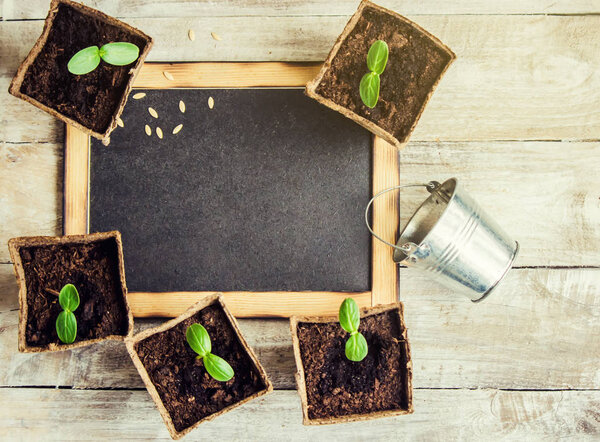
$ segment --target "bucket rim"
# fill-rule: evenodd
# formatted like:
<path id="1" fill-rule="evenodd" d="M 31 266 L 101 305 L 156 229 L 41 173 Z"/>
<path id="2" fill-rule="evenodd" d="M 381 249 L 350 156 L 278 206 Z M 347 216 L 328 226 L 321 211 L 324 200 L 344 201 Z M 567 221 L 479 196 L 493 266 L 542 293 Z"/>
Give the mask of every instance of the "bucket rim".
<path id="1" fill-rule="evenodd" d="M 394 258 L 395 258 L 396 253 L 403 255 L 402 259 L 394 259 L 397 263 L 402 263 L 411 256 L 401 249 L 402 245 L 413 241 L 403 240 L 402 236 L 414 220 L 417 215 L 420 211 L 430 200 L 433 196 L 435 192 L 446 185 L 451 181 L 453 184 L 453 191 L 441 214 L 434 224 L 425 235 L 421 241 L 416 245 L 420 247 L 423 246 L 431 232 L 435 229 L 442 219 L 446 216 L 448 207 L 455 198 L 459 184 L 457 177 L 451 177 L 440 184 L 430 192 L 430 194 L 419 206 L 412 214 L 404 228 L 400 231 L 397 242 L 397 248 L 394 249 Z"/>

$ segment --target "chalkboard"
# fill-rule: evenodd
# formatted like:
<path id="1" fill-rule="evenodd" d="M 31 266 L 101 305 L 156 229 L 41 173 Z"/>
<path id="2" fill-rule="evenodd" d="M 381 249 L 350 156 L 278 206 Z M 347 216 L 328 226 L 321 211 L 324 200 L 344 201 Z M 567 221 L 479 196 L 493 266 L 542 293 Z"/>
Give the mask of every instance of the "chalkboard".
<path id="1" fill-rule="evenodd" d="M 245 89 L 186 89 L 134 90 L 147 93 L 142 99 L 130 99 L 121 117 L 125 127 L 116 129 L 107 148 L 95 139 L 91 141 L 89 180 L 89 232 L 119 230 L 123 238 L 127 284 L 130 291 L 339 291 L 362 292 L 371 290 L 371 239 L 364 223 L 364 208 L 372 194 L 372 135 L 346 118 L 306 97 L 300 89 Z M 157 111 L 158 119 L 149 114 L 149 106 Z M 178 124 L 184 124 L 177 134 L 171 133 Z M 180 111 L 179 101 L 185 102 L 185 113 Z M 157 136 L 156 127 L 162 129 L 162 140 Z M 208 106 L 209 96 L 215 101 L 212 109 Z M 149 137 L 144 130 L 147 124 L 152 131 Z"/>

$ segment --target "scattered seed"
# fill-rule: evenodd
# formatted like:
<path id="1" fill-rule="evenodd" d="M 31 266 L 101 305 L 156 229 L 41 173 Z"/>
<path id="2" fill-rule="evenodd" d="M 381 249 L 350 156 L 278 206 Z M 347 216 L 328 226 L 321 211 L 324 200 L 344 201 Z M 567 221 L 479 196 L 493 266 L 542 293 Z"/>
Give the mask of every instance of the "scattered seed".
<path id="1" fill-rule="evenodd" d="M 152 117 L 157 118 L 158 118 L 158 114 L 156 110 L 154 108 L 150 107 L 149 106 L 148 111 Z"/>
<path id="2" fill-rule="evenodd" d="M 145 131 L 148 136 L 151 136 L 152 132 L 152 131 L 149 125 L 146 124 L 145 127 Z"/>
<path id="3" fill-rule="evenodd" d="M 221 41 L 221 37 L 217 34 L 213 32 L 211 32 L 211 35 L 214 40 Z"/>
<path id="4" fill-rule="evenodd" d="M 140 92 L 141 93 L 137 93 L 133 95 L 133 99 L 136 99 L 137 100 L 145 97 L 146 95 L 146 93 Z"/>
<path id="5" fill-rule="evenodd" d="M 190 29 L 188 32 L 188 37 L 190 41 L 194 41 L 195 39 L 195 33 L 193 29 Z"/>
<path id="6" fill-rule="evenodd" d="M 159 127 L 156 128 L 156 133 L 159 138 L 162 139 L 163 139 L 163 133 L 161 128 Z"/>
<path id="7" fill-rule="evenodd" d="M 183 126 L 183 124 L 181 124 L 177 125 L 173 130 L 172 133 L 175 134 L 179 133 L 181 130 Z"/>
<path id="8" fill-rule="evenodd" d="M 124 123 L 122 119 L 119 117 L 117 117 L 116 120 L 117 125 L 120 127 L 124 127 Z"/>
<path id="9" fill-rule="evenodd" d="M 208 99 L 208 105 L 210 109 L 213 109 L 214 105 L 214 100 L 212 96 L 211 95 Z"/>
<path id="10" fill-rule="evenodd" d="M 168 80 L 173 81 L 174 79 L 173 75 L 169 72 L 167 71 L 163 71 L 163 74 Z"/>
<path id="11" fill-rule="evenodd" d="M 185 103 L 181 100 L 179 102 L 179 108 L 182 113 L 185 113 L 186 109 Z"/>

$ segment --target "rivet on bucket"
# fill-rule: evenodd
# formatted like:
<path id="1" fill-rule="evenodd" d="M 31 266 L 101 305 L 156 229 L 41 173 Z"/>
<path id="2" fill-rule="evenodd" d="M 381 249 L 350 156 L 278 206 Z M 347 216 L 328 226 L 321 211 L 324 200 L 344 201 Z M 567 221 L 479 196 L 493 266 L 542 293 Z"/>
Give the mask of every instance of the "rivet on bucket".
<path id="1" fill-rule="evenodd" d="M 428 273 L 431 277 L 449 288 L 464 294 L 474 301 L 480 301 L 495 288 L 510 269 L 519 249 L 518 243 L 510 238 L 480 207 L 464 190 L 454 177 L 441 184 L 434 181 L 424 184 L 416 184 L 397 186 L 381 191 L 370 200 L 365 211 L 365 217 L 368 229 L 376 238 L 394 248 L 393 258 L 395 262 L 420 269 Z M 384 193 L 407 187 L 426 187 L 431 194 L 414 213 L 401 233 L 396 245 L 389 243 L 378 236 L 371 228 L 368 217 L 370 208 L 374 200 Z"/>

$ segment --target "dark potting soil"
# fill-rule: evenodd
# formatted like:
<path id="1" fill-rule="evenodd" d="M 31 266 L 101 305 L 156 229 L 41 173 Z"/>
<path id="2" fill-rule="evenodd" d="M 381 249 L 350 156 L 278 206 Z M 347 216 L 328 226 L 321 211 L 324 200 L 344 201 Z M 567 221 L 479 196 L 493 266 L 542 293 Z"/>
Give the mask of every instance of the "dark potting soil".
<path id="1" fill-rule="evenodd" d="M 114 238 L 86 244 L 54 245 L 44 246 L 24 247 L 19 250 L 23 264 L 27 290 L 27 303 L 28 309 L 26 329 L 26 341 L 29 346 L 44 346 L 51 343 L 62 344 L 56 333 L 56 320 L 62 309 L 59 304 L 57 296 L 46 291 L 50 289 L 58 292 L 67 282 L 76 286 L 80 297 L 80 306 L 73 312 L 77 320 L 77 331 L 76 342 L 105 337 L 111 335 L 126 335 L 128 331 L 128 318 L 118 269 L 118 247 Z"/>
<path id="2" fill-rule="evenodd" d="M 371 121 L 395 136 L 399 140 L 403 140 L 409 133 L 430 91 L 451 60 L 451 56 L 435 44 L 429 37 L 413 27 L 395 17 L 370 7 L 366 7 L 353 29 L 341 45 L 329 68 L 324 75 L 316 90 L 318 94 Z M 381 83 L 379 101 L 372 110 L 362 103 L 359 92 L 360 79 L 368 72 L 366 61 L 368 49 L 378 39 L 386 41 L 389 48 L 389 56 L 387 65 L 380 78 Z"/>
<path id="3" fill-rule="evenodd" d="M 178 432 L 184 430 L 202 419 L 267 388 L 251 359 L 239 340 L 227 317 L 219 305 L 211 305 L 168 330 L 153 335 L 136 344 L 135 349 L 172 420 L 175 428 Z M 208 375 L 201 360 L 196 359 L 197 354 L 188 346 L 185 335 L 187 328 L 194 323 L 199 323 L 205 327 L 212 341 L 212 353 L 225 359 L 234 370 L 234 376 L 230 381 L 224 382 L 217 381 Z"/>
<path id="4" fill-rule="evenodd" d="M 141 54 L 147 43 L 144 39 L 116 26 L 108 24 L 101 20 L 90 15 L 86 15 L 67 5 L 60 4 L 46 42 L 41 51 L 27 70 L 20 91 L 64 115 L 97 132 L 102 133 L 106 131 L 113 115 L 116 111 L 130 77 L 128 73 L 134 64 L 123 66 L 113 66 L 102 61 L 94 71 L 84 75 L 73 75 L 67 69 L 68 62 L 73 55 L 80 50 L 93 45 L 100 47 L 106 43 L 123 41 L 135 44 L 139 47 Z"/>
<path id="5" fill-rule="evenodd" d="M 396 310 L 361 318 L 359 330 L 366 338 L 368 345 L 368 355 L 361 362 L 352 362 L 345 357 L 345 343 L 349 335 L 338 323 L 314 323 L 302 322 L 298 324 L 298 335 L 302 362 L 304 366 L 309 418 L 314 419 L 369 413 L 378 411 L 408 408 L 407 377 L 405 348 L 401 336 L 399 319 Z"/>

